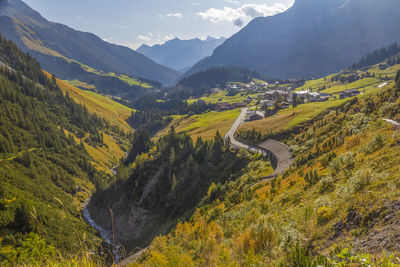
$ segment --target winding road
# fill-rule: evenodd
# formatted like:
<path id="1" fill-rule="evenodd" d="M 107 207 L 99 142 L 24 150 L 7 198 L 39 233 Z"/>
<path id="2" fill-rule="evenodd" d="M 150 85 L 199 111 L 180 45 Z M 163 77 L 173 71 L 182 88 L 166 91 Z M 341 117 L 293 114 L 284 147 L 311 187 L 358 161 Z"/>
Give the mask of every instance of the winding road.
<path id="1" fill-rule="evenodd" d="M 225 136 L 225 139 L 230 139 L 232 147 L 238 149 L 245 149 L 252 153 L 259 153 L 270 158 L 275 168 L 274 172 L 269 176 L 260 178 L 262 181 L 270 179 L 275 177 L 281 174 L 288 168 L 289 168 L 293 160 L 290 150 L 288 146 L 276 140 L 270 139 L 262 143 L 255 147 L 243 143 L 235 139 L 235 134 L 240 126 L 240 125 L 244 123 L 248 109 L 249 108 L 243 108 L 240 114 L 234 123 Z"/>
<path id="2" fill-rule="evenodd" d="M 382 119 L 385 121 L 391 124 L 396 127 L 400 127 L 400 123 L 397 122 L 393 120 L 389 119 Z"/>

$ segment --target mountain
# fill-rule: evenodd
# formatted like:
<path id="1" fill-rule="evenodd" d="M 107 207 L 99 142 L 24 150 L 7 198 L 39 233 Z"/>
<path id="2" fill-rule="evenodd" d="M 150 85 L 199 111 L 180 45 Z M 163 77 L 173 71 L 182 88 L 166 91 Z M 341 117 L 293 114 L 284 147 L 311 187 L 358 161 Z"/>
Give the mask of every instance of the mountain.
<path id="1" fill-rule="evenodd" d="M 135 77 L 141 77 L 161 82 L 165 84 L 170 84 L 174 82 L 178 76 L 177 72 L 166 67 L 160 65 L 140 54 L 126 47 L 108 43 L 91 33 L 77 31 L 66 26 L 58 23 L 49 22 L 26 4 L 20 0 L 0 0 L 0 31 L 2 35 L 16 43 L 24 51 L 28 52 L 38 59 L 43 68 L 64 79 L 69 79 L 93 73 L 92 68 L 105 73 L 114 73 L 125 74 Z"/>
<path id="2" fill-rule="evenodd" d="M 181 40 L 177 38 L 168 41 L 161 45 L 148 46 L 144 44 L 135 51 L 139 52 L 158 63 L 179 71 L 186 70 L 202 59 L 211 55 L 215 48 L 222 44 L 227 39 L 222 37 L 218 39 L 208 37 L 205 41 L 198 38 L 187 40 Z"/>
<path id="3" fill-rule="evenodd" d="M 114 166 L 124 154 L 117 144 L 124 134 L 108 124 L 105 120 L 90 112 L 82 105 L 77 103 L 60 89 L 54 77 L 49 78 L 42 70 L 38 62 L 31 56 L 22 52 L 15 44 L 0 36 L 0 218 L 0 266 L 45 265 L 56 265 L 50 262 L 53 257 L 62 263 L 61 255 L 75 257 L 84 247 L 91 251 L 98 251 L 101 243 L 94 230 L 88 227 L 81 214 L 82 205 L 94 189 L 106 188 L 110 184 L 111 172 L 104 172 Z M 91 244 L 87 246 L 76 240 L 82 238 Z"/>
<path id="4" fill-rule="evenodd" d="M 224 42 L 224 44 L 218 47 L 211 56 L 199 62 L 185 74 L 189 75 L 214 66 L 243 66 L 253 69 L 270 78 L 304 78 L 317 77 L 336 72 L 349 66 L 367 53 L 383 46 L 387 46 L 400 38 L 397 27 L 400 23 L 400 6 L 398 0 L 384 0 L 380 1 L 372 0 L 296 0 L 293 6 L 285 12 L 271 17 L 255 19 L 239 32 Z"/>

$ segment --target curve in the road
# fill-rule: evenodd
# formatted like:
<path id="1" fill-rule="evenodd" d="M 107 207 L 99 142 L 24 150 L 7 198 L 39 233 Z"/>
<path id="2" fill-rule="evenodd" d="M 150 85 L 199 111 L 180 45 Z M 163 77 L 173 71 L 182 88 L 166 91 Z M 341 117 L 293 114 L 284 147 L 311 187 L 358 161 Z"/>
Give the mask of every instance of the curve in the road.
<path id="1" fill-rule="evenodd" d="M 225 138 L 230 140 L 232 147 L 238 149 L 242 148 L 247 150 L 253 153 L 259 153 L 264 155 L 270 159 L 275 169 L 273 173 L 269 176 L 260 178 L 263 180 L 272 178 L 282 174 L 285 170 L 289 168 L 293 160 L 290 150 L 288 146 L 276 140 L 270 139 L 260 144 L 256 147 L 248 145 L 236 140 L 234 136 L 240 126 L 240 125 L 244 123 L 248 108 L 243 108 L 240 114 L 232 126 L 226 134 Z"/>

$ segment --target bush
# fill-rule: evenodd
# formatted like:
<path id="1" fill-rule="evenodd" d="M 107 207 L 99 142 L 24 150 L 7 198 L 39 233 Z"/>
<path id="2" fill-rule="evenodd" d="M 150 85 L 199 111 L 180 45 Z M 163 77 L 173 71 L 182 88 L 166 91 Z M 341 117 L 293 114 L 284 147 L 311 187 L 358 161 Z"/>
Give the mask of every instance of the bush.
<path id="1" fill-rule="evenodd" d="M 47 244 L 45 240 L 40 238 L 37 234 L 30 233 L 26 239 L 22 241 L 21 246 L 13 249 L 11 253 L 7 256 L 8 260 L 13 263 L 17 263 L 22 265 L 27 264 L 40 266 L 45 262 L 54 259 L 56 252 L 55 248 L 52 246 Z M 3 264 L 7 265 L 7 261 L 2 263 Z"/>
<path id="2" fill-rule="evenodd" d="M 287 255 L 283 263 L 280 264 L 281 267 L 287 267 L 285 266 L 296 267 L 310 267 L 325 266 L 329 266 L 328 261 L 325 257 L 321 256 L 314 257 L 310 253 L 303 249 L 300 245 L 296 245 L 296 247 L 291 251 L 289 255 Z"/>
<path id="3" fill-rule="evenodd" d="M 319 209 L 318 207 L 317 213 L 318 223 L 321 224 L 327 223 L 333 216 L 333 212 L 331 208 L 327 207 L 320 207 Z"/>
<path id="4" fill-rule="evenodd" d="M 368 170 L 360 170 L 362 171 L 358 171 L 348 182 L 349 183 L 352 190 L 352 191 L 356 193 L 362 191 L 365 187 L 369 185 L 371 181 L 371 172 Z"/>
<path id="5" fill-rule="evenodd" d="M 321 184 L 319 189 L 319 193 L 322 194 L 328 193 L 333 191 L 335 187 L 334 182 L 332 178 L 333 177 L 327 176 L 321 180 Z"/>
<path id="6" fill-rule="evenodd" d="M 381 134 L 379 134 L 377 135 L 369 141 L 369 143 L 361 148 L 361 152 L 365 153 L 366 154 L 371 154 L 377 151 L 383 147 L 385 146 L 385 141 Z"/>
<path id="7" fill-rule="evenodd" d="M 322 165 L 325 169 L 329 164 L 336 156 L 336 154 L 334 152 L 330 152 L 332 153 L 326 154 L 320 159 L 321 166 Z"/>

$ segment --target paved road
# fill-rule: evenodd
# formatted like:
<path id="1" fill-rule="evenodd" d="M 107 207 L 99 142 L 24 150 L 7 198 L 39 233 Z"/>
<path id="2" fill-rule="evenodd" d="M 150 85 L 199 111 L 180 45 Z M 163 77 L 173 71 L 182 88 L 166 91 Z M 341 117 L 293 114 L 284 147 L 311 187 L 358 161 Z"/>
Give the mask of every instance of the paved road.
<path id="1" fill-rule="evenodd" d="M 225 137 L 226 139 L 230 138 L 232 147 L 237 148 L 242 148 L 247 150 L 253 153 L 259 153 L 272 159 L 276 166 L 275 170 L 270 176 L 261 178 L 262 180 L 269 179 L 277 176 L 281 174 L 291 165 L 292 159 L 290 151 L 290 148 L 286 145 L 278 141 L 270 139 L 260 144 L 260 148 L 248 145 L 238 141 L 234 137 L 236 132 L 242 123 L 244 123 L 246 115 L 248 108 L 243 108 L 240 114 L 235 122 L 232 126 L 227 133 Z"/>
<path id="2" fill-rule="evenodd" d="M 397 122 L 393 120 L 389 119 L 385 119 L 383 120 L 397 127 L 400 127 L 400 123 Z"/>
<path id="3" fill-rule="evenodd" d="M 240 125 L 244 123 L 248 109 L 249 108 L 243 108 L 240 114 L 236 120 L 225 136 L 226 139 L 230 138 L 232 147 L 237 148 L 242 148 L 247 150 L 253 153 L 262 153 L 264 154 L 261 150 L 257 148 L 243 143 L 239 141 L 238 141 L 234 138 L 235 134 L 240 126 Z"/>
<path id="4" fill-rule="evenodd" d="M 235 140 L 234 136 L 236 132 L 242 123 L 244 122 L 248 108 L 243 108 L 240 114 L 225 136 L 226 139 L 230 138 L 231 142 L 232 145 L 238 148 L 242 148 L 247 149 L 250 147 L 236 140 Z"/>

